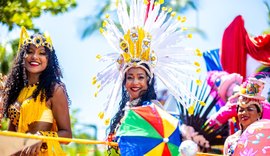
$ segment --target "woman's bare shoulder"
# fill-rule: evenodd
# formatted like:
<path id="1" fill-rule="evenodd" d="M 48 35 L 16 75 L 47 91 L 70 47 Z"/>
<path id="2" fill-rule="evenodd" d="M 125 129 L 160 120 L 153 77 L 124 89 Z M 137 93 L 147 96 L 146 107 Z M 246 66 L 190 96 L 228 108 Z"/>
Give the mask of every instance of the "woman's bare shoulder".
<path id="1" fill-rule="evenodd" d="M 53 90 L 54 95 L 58 93 L 66 93 L 66 88 L 64 83 L 62 82 L 57 82 L 56 84 L 55 82 L 54 88 L 54 92 Z"/>
<path id="2" fill-rule="evenodd" d="M 64 83 L 60 82 L 61 83 L 56 83 L 54 86 L 53 96 L 52 96 L 51 100 L 56 101 L 60 101 L 58 100 L 63 99 L 67 100 L 68 98 L 68 97 L 65 85 Z"/>

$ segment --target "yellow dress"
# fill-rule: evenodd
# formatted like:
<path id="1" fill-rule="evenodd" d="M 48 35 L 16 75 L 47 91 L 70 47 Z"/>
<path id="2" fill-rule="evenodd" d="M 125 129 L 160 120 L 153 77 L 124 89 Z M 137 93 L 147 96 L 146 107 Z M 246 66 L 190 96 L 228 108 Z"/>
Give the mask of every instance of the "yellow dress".
<path id="1" fill-rule="evenodd" d="M 41 94 L 39 94 L 35 100 L 31 96 L 36 88 L 37 88 L 37 85 L 31 85 L 33 86 L 24 87 L 21 91 L 17 99 L 16 103 L 10 106 L 9 111 L 9 117 L 14 125 L 18 126 L 18 128 L 17 132 L 23 133 L 27 133 L 28 131 L 28 125 L 36 121 L 43 121 L 51 123 L 53 123 L 52 131 L 40 133 L 46 136 L 52 136 L 53 133 L 57 138 L 57 128 L 55 120 L 53 119 L 53 115 L 51 109 L 50 109 L 46 106 L 46 102 L 45 100 L 41 101 L 40 98 L 41 98 Z M 63 151 L 58 141 L 48 141 L 44 140 L 47 144 L 47 150 L 44 151 L 39 153 L 40 156 L 44 156 L 49 155 L 49 156 L 56 155 L 66 155 Z"/>

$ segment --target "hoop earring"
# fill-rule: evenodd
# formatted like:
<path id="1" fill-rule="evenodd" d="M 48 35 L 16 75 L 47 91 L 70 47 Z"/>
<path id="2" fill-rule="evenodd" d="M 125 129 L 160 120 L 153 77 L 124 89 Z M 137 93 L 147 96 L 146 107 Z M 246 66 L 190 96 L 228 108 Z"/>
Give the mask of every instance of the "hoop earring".
<path id="1" fill-rule="evenodd" d="M 24 85 L 25 87 L 28 83 L 28 80 L 26 72 L 25 64 L 25 60 L 24 59 L 22 64 L 23 68 L 23 79 Z"/>

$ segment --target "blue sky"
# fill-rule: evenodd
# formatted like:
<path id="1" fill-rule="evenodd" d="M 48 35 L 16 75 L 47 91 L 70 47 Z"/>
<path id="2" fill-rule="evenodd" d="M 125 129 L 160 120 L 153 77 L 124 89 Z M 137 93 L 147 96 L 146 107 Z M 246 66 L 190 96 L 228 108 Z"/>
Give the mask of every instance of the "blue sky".
<path id="1" fill-rule="evenodd" d="M 112 50 L 103 37 L 98 31 L 91 36 L 83 40 L 80 39 L 80 33 L 79 29 L 81 24 L 80 19 L 94 12 L 100 1 L 87 0 L 77 0 L 78 4 L 77 8 L 72 10 L 68 13 L 62 15 L 54 16 L 47 14 L 34 21 L 41 31 L 47 30 L 50 34 L 59 59 L 60 64 L 64 72 L 64 78 L 63 80 L 66 84 L 72 103 L 71 108 L 80 108 L 81 110 L 78 115 L 80 123 L 92 124 L 96 124 L 103 129 L 102 122 L 96 117 L 101 108 L 102 102 L 105 97 L 94 98 L 95 89 L 91 84 L 91 79 L 98 71 L 105 66 L 101 63 L 97 62 L 95 58 L 96 54 L 105 54 L 113 51 Z M 245 26 L 248 32 L 256 36 L 261 34 L 263 30 L 267 28 L 267 10 L 262 0 L 201 0 L 199 3 L 199 11 L 197 12 L 191 10 L 184 14 L 187 18 L 187 26 L 195 27 L 196 25 L 207 34 L 207 39 L 202 39 L 199 35 L 194 35 L 190 45 L 186 45 L 195 48 L 199 48 L 203 51 L 218 48 L 221 46 L 221 41 L 224 30 L 232 21 L 237 15 L 242 15 L 245 21 Z M 11 36 L 19 37 L 19 28 L 7 35 Z M 196 17 L 198 17 L 198 23 L 196 23 Z"/>

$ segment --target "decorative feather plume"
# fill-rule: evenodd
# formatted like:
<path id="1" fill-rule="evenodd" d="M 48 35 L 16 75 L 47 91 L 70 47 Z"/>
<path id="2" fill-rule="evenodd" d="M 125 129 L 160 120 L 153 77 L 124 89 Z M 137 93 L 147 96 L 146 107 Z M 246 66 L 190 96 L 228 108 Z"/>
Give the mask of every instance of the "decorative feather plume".
<path id="1" fill-rule="evenodd" d="M 112 19 L 107 14 L 100 31 L 117 53 L 106 55 L 104 58 L 98 55 L 99 60 L 103 62 L 108 61 L 113 61 L 113 63 L 106 67 L 106 68 L 93 78 L 93 84 L 97 85 L 97 90 L 96 95 L 101 91 L 110 83 L 116 83 L 112 90 L 112 94 L 107 99 L 108 103 L 105 105 L 105 109 L 101 116 L 107 116 L 108 117 L 112 114 L 107 111 L 113 112 L 109 110 L 114 108 L 116 101 L 124 75 L 125 68 L 134 65 L 133 61 L 140 62 L 137 64 L 144 63 L 149 64 L 151 75 L 155 74 L 159 78 L 182 105 L 186 108 L 190 107 L 192 103 L 199 101 L 187 88 L 186 85 L 187 80 L 193 79 L 197 84 L 201 84 L 200 80 L 195 80 L 193 76 L 201 71 L 199 61 L 195 61 L 197 56 L 202 56 L 202 53 L 197 49 L 189 49 L 180 44 L 184 40 L 192 38 L 192 35 L 188 34 L 185 27 L 183 25 L 186 20 L 185 17 L 176 16 L 176 14 L 171 8 L 161 7 L 161 5 L 165 1 L 145 0 L 130 0 L 130 7 L 128 11 L 126 0 L 119 0 L 117 4 L 117 11 L 119 22 L 122 27 L 118 29 Z M 185 99 L 189 96 L 189 100 Z M 110 115 L 103 114 L 106 113 Z"/>

